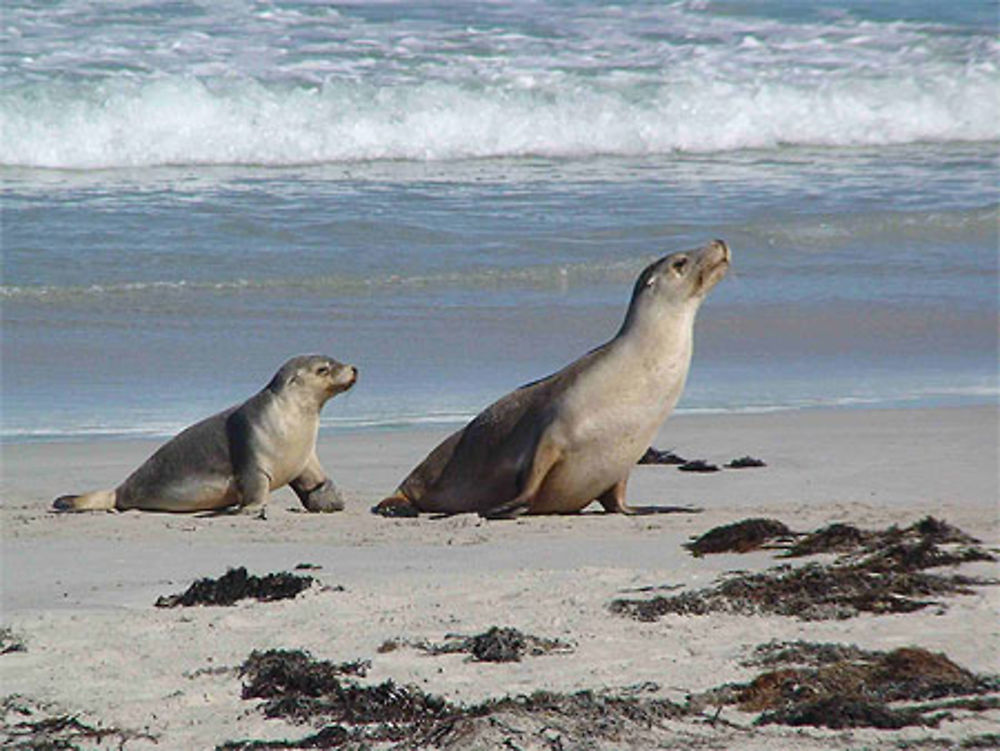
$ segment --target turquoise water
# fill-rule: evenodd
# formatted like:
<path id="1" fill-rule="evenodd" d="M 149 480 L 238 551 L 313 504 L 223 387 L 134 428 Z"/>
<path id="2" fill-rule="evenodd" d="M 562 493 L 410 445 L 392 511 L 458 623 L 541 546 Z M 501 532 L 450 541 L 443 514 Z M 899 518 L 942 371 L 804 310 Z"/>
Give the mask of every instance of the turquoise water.
<path id="1" fill-rule="evenodd" d="M 992 3 L 842 3 L 515 3 L 495 4 L 346 3 L 6 3 L 0 46 L 0 176 L 2 180 L 2 439 L 43 440 L 70 436 L 164 434 L 249 395 L 290 355 L 319 350 L 360 367 L 358 388 L 327 406 L 324 426 L 357 427 L 461 420 L 516 385 L 552 371 L 615 333 L 637 272 L 655 256 L 722 237 L 734 248 L 734 273 L 715 289 L 699 316 L 694 367 L 680 410 L 731 411 L 997 401 L 1000 48 Z"/>

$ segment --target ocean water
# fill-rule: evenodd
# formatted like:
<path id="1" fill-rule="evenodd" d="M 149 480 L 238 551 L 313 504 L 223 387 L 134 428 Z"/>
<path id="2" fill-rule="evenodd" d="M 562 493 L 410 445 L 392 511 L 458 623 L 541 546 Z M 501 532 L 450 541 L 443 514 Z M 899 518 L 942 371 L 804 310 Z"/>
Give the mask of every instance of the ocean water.
<path id="1" fill-rule="evenodd" d="M 695 359 L 680 411 L 724 412 L 996 402 L 998 398 L 998 227 L 1000 216 L 1000 48 L 996 3 L 838 0 L 639 2 L 524 0 L 473 3 L 154 0 L 31 2 L 5 0 L 0 17 L 1 441 L 166 434 L 252 394 L 294 353 L 323 352 L 361 368 L 358 387 L 326 406 L 325 430 L 460 421 L 519 384 L 551 372 L 615 334 L 642 265 L 660 255 L 723 237 L 733 249 L 734 269 L 705 302 L 697 324 Z"/>

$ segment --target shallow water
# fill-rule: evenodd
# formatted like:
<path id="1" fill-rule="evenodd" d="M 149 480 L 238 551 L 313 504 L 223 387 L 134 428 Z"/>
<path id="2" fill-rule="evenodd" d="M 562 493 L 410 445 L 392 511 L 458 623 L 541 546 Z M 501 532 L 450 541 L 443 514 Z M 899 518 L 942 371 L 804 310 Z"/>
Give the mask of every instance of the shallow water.
<path id="1" fill-rule="evenodd" d="M 694 364 L 681 410 L 725 411 L 997 401 L 1000 50 L 990 3 L 700 3 L 596 5 L 591 3 L 434 4 L 186 3 L 59 4 L 55 9 L 15 1 L 4 8 L 0 105 L 0 175 L 2 182 L 3 439 L 166 433 L 251 394 L 292 354 L 319 350 L 360 367 L 361 383 L 326 407 L 324 425 L 349 427 L 459 420 L 519 384 L 550 372 L 615 334 L 638 270 L 656 256 L 722 236 L 734 248 L 734 271 L 711 295 L 699 316 Z"/>

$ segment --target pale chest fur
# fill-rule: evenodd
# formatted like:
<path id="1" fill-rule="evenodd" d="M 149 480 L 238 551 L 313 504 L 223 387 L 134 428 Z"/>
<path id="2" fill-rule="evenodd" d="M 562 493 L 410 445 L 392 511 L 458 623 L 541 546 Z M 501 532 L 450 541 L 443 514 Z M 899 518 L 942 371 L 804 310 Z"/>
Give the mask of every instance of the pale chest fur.
<path id="1" fill-rule="evenodd" d="M 271 490 L 285 485 L 301 473 L 315 448 L 319 422 L 318 412 L 301 408 L 297 405 L 274 399 L 264 406 L 259 415 L 254 432 L 253 439 L 261 467 L 269 475 Z"/>
<path id="2" fill-rule="evenodd" d="M 645 451 L 681 395 L 690 363 L 691 345 L 689 336 L 669 343 L 669 348 L 658 351 L 636 346 L 622 346 L 608 353 L 584 372 L 561 398 L 557 408 L 559 416 L 552 438 L 558 445 L 564 458 L 547 484 L 549 492 L 568 496 L 598 494 L 623 479 Z"/>

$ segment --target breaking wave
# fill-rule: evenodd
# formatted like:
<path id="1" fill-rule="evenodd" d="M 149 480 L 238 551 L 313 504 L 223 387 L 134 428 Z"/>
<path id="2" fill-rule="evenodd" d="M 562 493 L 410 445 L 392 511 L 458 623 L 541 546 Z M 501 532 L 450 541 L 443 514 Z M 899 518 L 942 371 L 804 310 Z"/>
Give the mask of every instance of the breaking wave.
<path id="1" fill-rule="evenodd" d="M 984 2 L 964 14 L 940 8 L 934 20 L 874 20 L 820 3 L 813 11 L 775 6 L 773 19 L 704 2 L 604 4 L 530 3 L 418 5 L 349 4 L 335 9 L 294 3 L 193 3 L 72 4 L 47 12 L 33 3 L 11 0 L 0 33 L 5 86 L 0 92 L 0 165 L 78 170 L 166 165 L 294 165 L 391 160 L 427 161 L 524 157 L 575 158 L 711 152 L 796 146 L 848 147 L 927 142 L 971 142 L 1000 140 L 1000 45 L 988 25 L 995 15 Z"/>
<path id="2" fill-rule="evenodd" d="M 961 78 L 846 79 L 815 88 L 775 82 L 765 84 L 707 79 L 640 90 L 581 82 L 558 89 L 476 87 L 437 81 L 385 89 L 358 83 L 330 83 L 318 88 L 290 87 L 253 81 L 222 82 L 180 77 L 141 82 L 112 80 L 89 88 L 54 83 L 11 91 L 0 96 L 0 165 L 28 167 L 86 169 L 176 165 L 295 165 L 382 160 L 451 160 L 508 157 L 582 158 L 601 155 L 626 156 L 776 148 L 782 146 L 852 147 L 923 142 L 984 141 L 1000 139 L 1000 78 L 994 70 L 970 71 Z"/>

